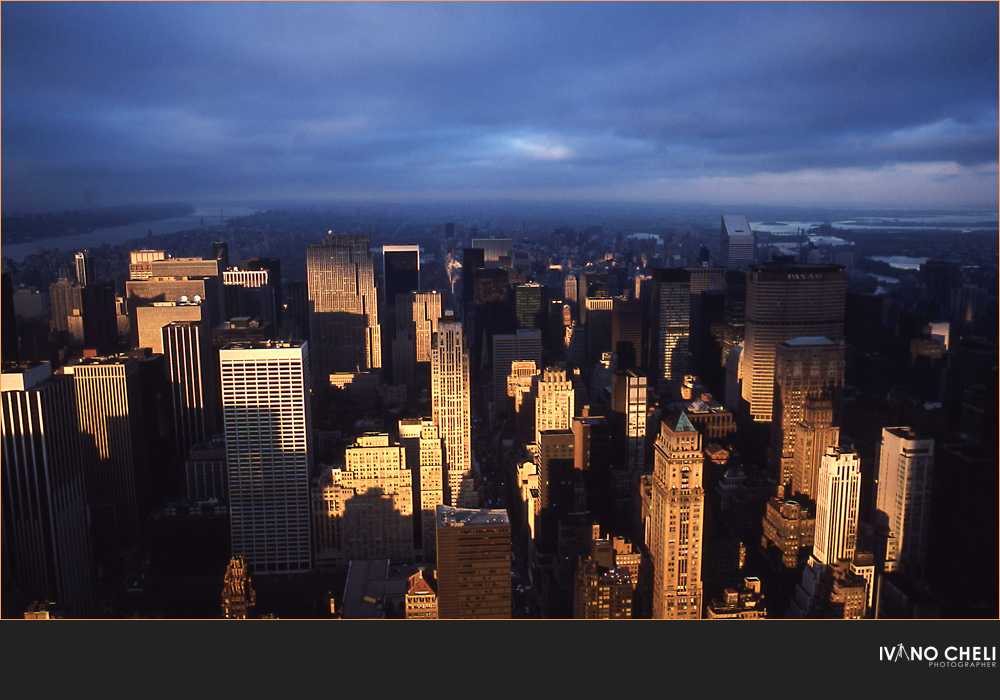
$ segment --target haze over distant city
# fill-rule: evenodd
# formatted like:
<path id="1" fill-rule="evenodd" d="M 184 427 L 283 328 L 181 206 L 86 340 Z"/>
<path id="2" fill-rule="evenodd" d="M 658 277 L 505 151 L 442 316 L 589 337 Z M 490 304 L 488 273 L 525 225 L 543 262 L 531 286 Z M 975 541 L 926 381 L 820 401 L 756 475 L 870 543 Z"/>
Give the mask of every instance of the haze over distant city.
<path id="1" fill-rule="evenodd" d="M 4 213 L 162 201 L 227 204 L 348 200 L 418 202 L 490 200 L 753 203 L 763 205 L 996 208 L 998 187 L 998 21 L 996 3 L 773 3 L 24 3 L 2 5 Z"/>

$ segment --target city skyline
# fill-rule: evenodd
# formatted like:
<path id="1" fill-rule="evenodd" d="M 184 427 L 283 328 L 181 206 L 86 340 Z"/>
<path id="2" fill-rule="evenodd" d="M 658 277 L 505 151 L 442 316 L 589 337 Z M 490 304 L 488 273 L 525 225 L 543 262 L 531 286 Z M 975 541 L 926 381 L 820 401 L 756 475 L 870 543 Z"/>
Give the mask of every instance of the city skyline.
<path id="1" fill-rule="evenodd" d="M 185 200 L 217 204 L 289 201 L 489 201 L 752 202 L 775 205 L 912 207 L 997 206 L 997 15 L 991 3 L 290 3 L 26 3 L 4 4 L 5 191 L 2 205 L 9 211 Z"/>

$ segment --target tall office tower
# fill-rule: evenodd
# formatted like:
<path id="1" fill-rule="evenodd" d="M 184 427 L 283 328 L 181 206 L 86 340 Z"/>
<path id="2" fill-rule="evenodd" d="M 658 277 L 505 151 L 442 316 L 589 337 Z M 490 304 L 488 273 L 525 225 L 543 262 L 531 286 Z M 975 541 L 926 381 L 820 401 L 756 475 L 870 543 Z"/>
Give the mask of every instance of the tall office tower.
<path id="1" fill-rule="evenodd" d="M 822 404 L 829 406 L 833 425 L 839 425 L 840 407 L 845 372 L 845 349 L 843 341 L 835 341 L 821 337 L 797 337 L 778 343 L 775 349 L 775 369 L 773 414 L 774 420 L 771 432 L 771 470 L 782 486 L 792 488 L 797 425 L 803 420 L 805 403 L 810 402 L 815 410 Z M 798 493 L 810 493 L 800 489 L 809 487 L 800 482 Z M 823 453 L 828 445 L 822 445 Z"/>
<path id="2" fill-rule="evenodd" d="M 212 254 L 211 258 L 219 262 L 220 269 L 225 270 L 229 268 L 229 256 L 228 243 L 223 241 L 214 241 L 212 244 Z"/>
<path id="3" fill-rule="evenodd" d="M 589 416 L 585 410 L 584 416 L 574 417 L 571 428 L 574 435 L 574 470 L 583 483 L 584 497 L 582 503 L 575 499 L 574 510 L 589 510 L 600 523 L 610 529 L 612 522 L 612 495 L 608 486 L 612 483 L 612 434 L 611 423 L 602 416 Z"/>
<path id="4" fill-rule="evenodd" d="M 674 411 L 663 420 L 656 444 L 648 541 L 649 550 L 653 565 L 652 613 L 654 619 L 701 619 L 702 591 L 701 573 L 703 540 L 704 492 L 702 486 L 703 457 L 701 436 L 682 411 Z"/>
<path id="5" fill-rule="evenodd" d="M 836 342 L 843 340 L 846 274 L 842 265 L 752 265 L 748 274 L 744 349 L 741 356 L 743 381 L 742 398 L 748 406 L 748 413 L 754 422 L 771 422 L 773 416 L 776 345 L 796 337 L 823 337 Z"/>
<path id="6" fill-rule="evenodd" d="M 489 362 L 489 354 L 492 349 L 492 337 L 497 334 L 513 333 L 516 329 L 513 305 L 511 301 L 510 274 L 508 270 L 491 269 L 476 271 L 474 301 L 475 337 L 469 336 L 468 340 L 472 353 L 474 367 L 478 367 L 485 362 Z"/>
<path id="7" fill-rule="evenodd" d="M 637 574 L 639 553 L 633 553 L 631 545 L 622 538 L 606 538 L 595 537 L 588 545 L 588 556 L 580 557 L 577 564 L 573 592 L 574 597 L 573 614 L 574 619 L 632 619 L 633 598 L 638 581 L 633 569 Z"/>
<path id="8" fill-rule="evenodd" d="M 169 302 L 180 303 L 201 303 L 205 305 L 204 313 L 213 326 L 225 320 L 225 298 L 221 276 L 208 276 L 192 277 L 181 275 L 163 277 L 151 276 L 142 280 L 131 280 L 126 283 L 127 301 L 132 347 L 153 347 L 149 345 L 142 346 L 139 341 L 139 330 L 138 309 Z M 158 329 L 150 329 L 153 338 L 158 336 Z M 183 318 L 173 318 L 172 320 L 191 320 Z"/>
<path id="9" fill-rule="evenodd" d="M 256 342 L 252 343 L 231 343 L 219 351 L 229 484 L 233 555 L 244 556 L 254 573 L 300 572 L 309 570 L 311 559 L 309 471 L 312 453 L 309 353 L 307 342 Z"/>
<path id="10" fill-rule="evenodd" d="M 472 247 L 484 250 L 484 261 L 486 269 L 495 269 L 500 267 L 500 257 L 512 257 L 512 239 L 508 238 L 472 238 Z"/>
<path id="11" fill-rule="evenodd" d="M 568 274 L 565 279 L 563 295 L 566 303 L 570 308 L 574 318 L 578 318 L 578 283 L 577 276 L 573 274 Z"/>
<path id="12" fill-rule="evenodd" d="M 575 437 L 573 431 L 568 429 L 553 429 L 536 432 L 536 447 L 534 454 L 538 477 L 538 525 L 536 537 L 536 545 L 538 549 L 548 552 L 554 552 L 556 548 L 558 521 L 574 510 L 574 493 Z"/>
<path id="13" fill-rule="evenodd" d="M 393 304 L 398 294 L 404 294 L 421 289 L 420 270 L 420 245 L 386 245 L 382 247 L 383 261 L 383 279 L 384 283 L 383 298 L 384 303 L 388 305 Z"/>
<path id="14" fill-rule="evenodd" d="M 652 290 L 649 362 L 650 366 L 649 376 L 651 382 L 661 391 L 678 389 L 689 370 L 690 294 L 690 275 L 684 268 L 655 269 Z"/>
<path id="15" fill-rule="evenodd" d="M 129 280 L 141 280 L 146 279 L 151 276 L 151 264 L 153 261 L 164 260 L 167 258 L 165 250 L 140 250 L 136 251 L 130 251 Z"/>
<path id="16" fill-rule="evenodd" d="M 875 523 L 886 543 L 884 572 L 901 570 L 917 580 L 923 577 L 927 546 L 934 456 L 934 440 L 921 437 L 908 427 L 883 427 L 879 455 Z"/>
<path id="17" fill-rule="evenodd" d="M 83 341 L 82 324 L 79 329 L 79 333 L 73 333 L 70 327 L 73 317 L 79 317 L 78 320 L 82 322 L 83 310 L 83 286 L 72 282 L 66 279 L 59 279 L 59 281 L 49 286 L 49 294 L 52 331 L 68 333 L 74 336 L 78 335 L 78 342 L 82 345 Z"/>
<path id="18" fill-rule="evenodd" d="M 548 288 L 538 283 L 531 282 L 515 286 L 515 312 L 518 328 L 529 329 L 540 329 L 545 336 L 548 324 Z"/>
<path id="19" fill-rule="evenodd" d="M 434 337 L 431 356 L 431 382 L 432 420 L 440 431 L 445 450 L 446 476 L 445 503 L 461 508 L 470 504 L 477 505 L 477 498 L 474 486 L 471 457 L 471 427 L 469 355 L 461 324 L 449 311 L 438 321 L 438 330 Z"/>
<path id="20" fill-rule="evenodd" d="M 542 332 L 536 329 L 519 329 L 513 334 L 493 335 L 493 408 L 495 416 L 508 413 L 507 377 L 511 374 L 511 364 L 516 361 L 534 361 L 537 367 L 542 365 Z"/>
<path id="21" fill-rule="evenodd" d="M 164 353 L 162 329 L 171 323 L 181 321 L 208 322 L 209 307 L 198 297 L 191 299 L 182 296 L 180 301 L 170 301 L 154 302 L 147 306 L 139 306 L 134 309 L 136 348 L 150 348 L 153 353 Z"/>
<path id="22" fill-rule="evenodd" d="M 438 599 L 439 619 L 510 619 L 511 595 L 511 530 L 507 512 L 503 510 L 473 510 L 441 506 L 437 507 L 437 526 L 436 530 Z"/>
<path id="23" fill-rule="evenodd" d="M 320 568 L 345 568 L 351 560 L 388 558 L 398 562 L 414 560 L 413 495 L 412 474 L 406 463 L 404 449 L 401 445 L 391 444 L 387 434 L 367 434 L 358 438 L 354 445 L 347 448 L 344 468 L 329 470 L 323 474 L 313 492 L 317 563 Z"/>
<path id="24" fill-rule="evenodd" d="M 834 423 L 834 408 L 827 398 L 808 398 L 802 404 L 800 420 L 791 427 L 794 438 L 791 465 L 790 491 L 794 495 L 802 495 L 812 499 L 816 499 L 819 472 L 823 458 L 828 448 L 839 444 L 840 428 Z"/>
<path id="25" fill-rule="evenodd" d="M 829 447 L 824 455 L 818 478 L 816 505 L 816 519 L 813 552 L 813 557 L 822 564 L 832 565 L 841 560 L 852 560 L 857 546 L 857 530 L 860 502 L 861 478 L 860 461 L 857 453 L 845 448 Z"/>
<path id="26" fill-rule="evenodd" d="M 102 282 L 92 282 L 82 289 L 84 347 L 102 354 L 110 354 L 120 350 L 118 334 L 117 309 L 117 296 L 115 292 L 115 283 L 110 280 Z"/>
<path id="27" fill-rule="evenodd" d="M 153 419 L 144 410 L 140 384 L 140 361 L 125 356 L 84 358 L 64 368 L 64 372 L 73 377 L 84 467 L 85 487 L 89 517 L 95 544 L 117 543 L 130 545 L 137 533 L 140 519 L 140 504 L 147 485 L 147 445 L 143 437 L 145 421 Z"/>
<path id="28" fill-rule="evenodd" d="M 698 266 L 686 268 L 691 276 L 691 287 L 690 291 L 692 295 L 700 294 L 709 291 L 724 291 L 725 287 L 725 268 L 719 267 Z"/>
<path id="29" fill-rule="evenodd" d="M 222 616 L 226 619 L 247 619 L 250 608 L 256 605 L 256 597 L 246 565 L 242 556 L 235 556 L 231 558 L 224 577 L 224 587 L 222 593 Z"/>
<path id="30" fill-rule="evenodd" d="M 466 335 L 471 338 L 476 338 L 475 309 L 475 300 L 476 278 L 479 270 L 485 269 L 484 257 L 485 253 L 481 248 L 463 248 L 462 265 L 462 304 L 461 315 Z"/>
<path id="31" fill-rule="evenodd" d="M 431 358 L 432 339 L 437 330 L 439 320 L 442 315 L 442 295 L 434 290 L 429 291 L 410 291 L 404 294 L 398 294 L 395 302 L 397 317 L 393 354 L 394 371 L 393 380 L 397 383 L 413 384 L 417 390 L 429 387 L 429 365 Z"/>
<path id="32" fill-rule="evenodd" d="M 417 524 L 418 545 L 424 562 L 435 562 L 436 532 L 436 508 L 444 503 L 444 483 L 443 479 L 444 449 L 438 428 L 432 421 L 425 419 L 421 421 L 419 440 L 419 475 L 415 482 L 417 486 L 417 496 L 414 504 L 419 510 L 419 520 Z"/>
<path id="33" fill-rule="evenodd" d="M 610 298 L 593 298 L 589 297 L 585 299 L 587 336 L 588 342 L 588 366 L 592 365 L 600 360 L 604 353 L 613 352 L 613 308 L 614 300 Z"/>
<path id="34" fill-rule="evenodd" d="M 745 332 L 745 324 L 747 277 L 746 271 L 740 270 L 727 270 L 725 274 L 725 295 L 722 327 L 716 331 L 717 339 L 721 346 L 721 364 L 725 367 L 729 355 L 733 348 L 744 342 Z"/>
<path id="35" fill-rule="evenodd" d="M 637 298 L 614 297 L 613 302 L 612 327 L 612 335 L 611 340 L 612 350 L 617 356 L 619 370 L 644 370 L 646 363 L 645 345 L 643 335 L 642 304 Z"/>
<path id="36" fill-rule="evenodd" d="M 204 321 L 175 321 L 161 328 L 163 353 L 168 367 L 172 398 L 174 433 L 178 455 L 187 455 L 193 446 L 205 441 L 215 424 L 214 377 L 209 329 Z"/>
<path id="37" fill-rule="evenodd" d="M 537 392 L 537 386 L 541 373 L 534 360 L 512 362 L 510 373 L 507 378 L 507 388 L 508 404 L 512 406 L 515 415 L 514 426 L 514 436 L 517 441 L 524 444 L 530 443 L 534 439 L 535 403 Z"/>
<path id="38" fill-rule="evenodd" d="M 275 283 L 269 270 L 255 270 L 233 269 L 222 272 L 226 308 L 226 314 L 229 318 L 245 316 L 260 317 L 266 322 L 271 322 L 277 325 L 277 313 L 275 289 Z"/>
<path id="39" fill-rule="evenodd" d="M 311 245 L 307 250 L 307 265 L 311 344 L 316 350 L 312 359 L 314 373 L 321 386 L 327 386 L 330 374 L 341 372 L 362 372 L 382 368 L 377 292 L 368 235 L 335 235 L 329 231 L 321 243 Z"/>
<path id="40" fill-rule="evenodd" d="M 50 363 L 4 363 L 1 378 L 3 462 L 2 482 L 3 504 L 3 562 L 5 573 L 29 599 L 58 601 L 75 616 L 86 617 L 94 602 L 90 541 L 88 535 L 84 478 L 72 378 L 52 374 Z"/>
<path id="41" fill-rule="evenodd" d="M 76 252 L 74 258 L 77 281 L 80 285 L 85 286 L 98 282 L 96 275 L 94 258 L 88 249 Z"/>
<path id="42" fill-rule="evenodd" d="M 382 305 L 381 325 L 382 329 L 382 345 L 383 367 L 389 378 L 388 383 L 398 384 L 403 383 L 395 374 L 395 367 L 389 360 L 392 356 L 395 331 L 400 322 L 406 321 L 406 313 L 398 308 L 398 297 L 421 289 L 420 282 L 420 249 L 418 245 L 387 245 L 382 247 L 382 287 L 380 298 Z"/>
<path id="43" fill-rule="evenodd" d="M 273 291 L 275 312 L 275 328 L 279 327 L 283 319 L 284 301 L 282 286 L 281 264 L 279 258 L 249 258 L 241 261 L 239 266 L 241 270 L 250 271 L 268 271 L 268 281 L 271 285 Z M 237 314 L 231 312 L 227 315 L 231 317 Z"/>
<path id="44" fill-rule="evenodd" d="M 536 400 L 536 409 L 535 424 L 536 434 L 542 431 L 555 430 L 566 430 L 570 429 L 575 410 L 575 396 L 573 382 L 565 369 L 557 368 L 546 368 L 538 384 L 538 392 Z"/>
<path id="45" fill-rule="evenodd" d="M 219 434 L 191 448 L 185 465 L 186 498 L 197 501 L 206 501 L 212 499 L 228 502 L 228 479 L 226 473 L 226 457 L 224 435 Z"/>
<path id="46" fill-rule="evenodd" d="M 648 408 L 648 379 L 643 373 L 632 370 L 620 371 L 614 373 L 612 379 L 612 399 L 611 412 L 615 435 L 615 446 L 614 454 L 616 467 L 632 472 L 643 471 L 645 458 L 646 428 Z"/>
<path id="47" fill-rule="evenodd" d="M 720 266 L 728 270 L 741 269 L 746 270 L 755 260 L 755 239 L 746 215 L 721 215 Z"/>

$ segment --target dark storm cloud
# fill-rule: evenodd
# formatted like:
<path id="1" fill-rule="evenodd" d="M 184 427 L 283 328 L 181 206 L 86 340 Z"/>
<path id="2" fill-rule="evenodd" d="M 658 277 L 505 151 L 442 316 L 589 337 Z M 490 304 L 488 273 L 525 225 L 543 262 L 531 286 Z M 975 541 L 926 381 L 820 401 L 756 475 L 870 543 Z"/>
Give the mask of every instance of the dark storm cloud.
<path id="1" fill-rule="evenodd" d="M 721 196 L 732 187 L 772 201 L 780 195 L 759 190 L 795 182 L 798 197 L 821 202 L 826 181 L 894 175 L 901 185 L 882 190 L 893 203 L 926 202 L 918 190 L 947 176 L 972 203 L 989 204 L 997 199 L 997 8 L 991 3 L 690 3 L 140 3 L 6 3 L 2 8 L 4 207 L 73 203 L 94 190 L 111 200 L 351 197 L 443 199 L 501 191 L 512 196 L 642 198 Z"/>

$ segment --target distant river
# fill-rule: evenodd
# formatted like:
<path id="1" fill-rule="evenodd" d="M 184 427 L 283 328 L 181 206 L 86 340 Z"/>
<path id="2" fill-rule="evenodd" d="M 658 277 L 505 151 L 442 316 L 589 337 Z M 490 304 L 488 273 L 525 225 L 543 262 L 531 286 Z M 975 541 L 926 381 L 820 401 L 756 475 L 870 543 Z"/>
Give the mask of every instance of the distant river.
<path id="1" fill-rule="evenodd" d="M 87 248 L 97 248 L 104 244 L 118 245 L 134 239 L 145 238 L 150 230 L 155 235 L 161 235 L 196 229 L 203 218 L 207 226 L 220 223 L 224 220 L 220 217 L 220 207 L 200 207 L 191 215 L 103 228 L 77 235 L 54 237 L 15 244 L 1 244 L 0 253 L 16 262 L 20 262 L 28 255 L 43 250 L 81 250 Z M 255 210 L 245 207 L 221 207 L 221 213 L 227 219 L 253 214 Z"/>

